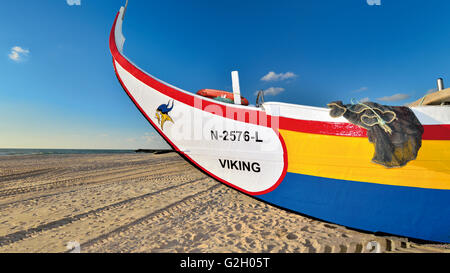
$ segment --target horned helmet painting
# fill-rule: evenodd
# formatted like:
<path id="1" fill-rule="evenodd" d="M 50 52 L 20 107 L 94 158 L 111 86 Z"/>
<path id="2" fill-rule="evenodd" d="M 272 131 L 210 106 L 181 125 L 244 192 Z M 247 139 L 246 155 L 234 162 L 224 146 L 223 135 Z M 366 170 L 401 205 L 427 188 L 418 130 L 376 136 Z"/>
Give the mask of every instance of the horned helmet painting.
<path id="1" fill-rule="evenodd" d="M 161 130 L 163 130 L 164 123 L 167 121 L 174 123 L 173 119 L 169 116 L 169 112 L 173 109 L 174 103 L 173 99 L 172 101 L 172 105 L 170 107 L 170 99 L 167 104 L 162 104 L 159 106 L 158 107 L 155 113 L 155 116 L 158 121 L 159 125 L 161 126 Z"/>

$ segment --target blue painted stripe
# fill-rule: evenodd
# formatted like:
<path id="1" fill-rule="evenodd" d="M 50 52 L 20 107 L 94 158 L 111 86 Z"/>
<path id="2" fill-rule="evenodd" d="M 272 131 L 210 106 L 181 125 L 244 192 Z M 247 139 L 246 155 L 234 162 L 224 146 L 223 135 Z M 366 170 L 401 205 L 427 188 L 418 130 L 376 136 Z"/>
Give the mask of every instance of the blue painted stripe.
<path id="1" fill-rule="evenodd" d="M 287 173 L 284 180 L 274 191 L 257 197 L 267 202 L 304 214 L 330 222 L 350 227 L 373 232 L 378 231 L 402 236 L 426 240 L 450 243 L 450 190 L 427 189 L 377 184 L 334 179 L 291 173 Z"/>

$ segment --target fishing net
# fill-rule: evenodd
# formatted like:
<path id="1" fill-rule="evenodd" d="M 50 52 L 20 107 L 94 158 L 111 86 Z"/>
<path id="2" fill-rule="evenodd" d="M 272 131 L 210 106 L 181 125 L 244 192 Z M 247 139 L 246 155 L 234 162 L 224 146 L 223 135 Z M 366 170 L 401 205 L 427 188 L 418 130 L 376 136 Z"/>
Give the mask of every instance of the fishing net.
<path id="1" fill-rule="evenodd" d="M 369 141 L 375 145 L 375 153 L 371 161 L 389 168 L 396 167 L 401 167 L 405 165 L 410 161 L 416 159 L 417 155 L 422 143 L 423 127 L 411 109 L 403 106 L 386 106 L 371 102 L 346 104 L 345 106 L 341 101 L 334 101 L 327 105 L 330 109 L 330 116 L 335 117 L 344 117 L 351 123 L 366 129 Z"/>

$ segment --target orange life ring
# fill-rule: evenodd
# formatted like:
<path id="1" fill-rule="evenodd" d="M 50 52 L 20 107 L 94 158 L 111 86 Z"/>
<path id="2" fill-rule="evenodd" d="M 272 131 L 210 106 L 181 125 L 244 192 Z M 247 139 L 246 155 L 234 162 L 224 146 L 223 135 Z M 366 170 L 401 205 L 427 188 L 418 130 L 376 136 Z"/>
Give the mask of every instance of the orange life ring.
<path id="1" fill-rule="evenodd" d="M 220 90 L 210 89 L 202 89 L 197 92 L 198 96 L 199 95 L 210 98 L 214 98 L 212 99 L 219 97 L 228 99 L 232 101 L 234 101 L 234 94 L 231 92 L 224 91 Z M 248 106 L 249 103 L 247 99 L 242 96 L 241 97 L 241 104 L 247 106 Z"/>

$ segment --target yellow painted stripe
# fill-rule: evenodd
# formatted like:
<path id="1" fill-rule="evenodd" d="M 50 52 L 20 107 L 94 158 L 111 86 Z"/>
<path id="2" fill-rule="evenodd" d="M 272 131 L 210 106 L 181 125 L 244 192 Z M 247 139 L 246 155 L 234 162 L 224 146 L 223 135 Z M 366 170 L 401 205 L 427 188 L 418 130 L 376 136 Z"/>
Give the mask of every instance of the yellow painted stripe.
<path id="1" fill-rule="evenodd" d="M 285 130 L 280 130 L 288 151 L 288 172 L 345 180 L 402 186 L 437 189 L 450 189 L 450 140 L 423 140 L 417 159 L 400 168 L 387 168 L 371 161 L 374 153 L 374 145 L 366 138 L 337 136 L 303 133 Z"/>

